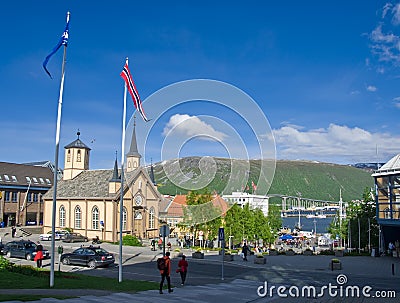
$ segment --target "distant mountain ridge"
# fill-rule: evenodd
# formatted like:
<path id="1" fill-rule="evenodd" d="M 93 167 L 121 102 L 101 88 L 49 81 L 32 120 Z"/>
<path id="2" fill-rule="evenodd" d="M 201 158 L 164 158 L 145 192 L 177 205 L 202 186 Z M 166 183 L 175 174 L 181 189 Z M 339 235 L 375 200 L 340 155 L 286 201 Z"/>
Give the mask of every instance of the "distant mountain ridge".
<path id="1" fill-rule="evenodd" d="M 371 172 L 348 165 L 343 165 L 313 161 L 303 161 L 277 160 L 276 165 L 275 174 L 268 192 L 268 194 L 280 194 L 294 196 L 300 195 L 304 198 L 315 199 L 329 201 L 338 201 L 341 189 L 343 201 L 348 201 L 360 199 L 366 187 L 373 187 L 374 183 L 371 176 Z M 179 162 L 180 170 L 187 179 L 194 180 L 201 175 L 202 171 L 215 170 L 216 172 L 214 177 L 207 187 L 210 192 L 215 191 L 220 194 L 230 194 L 225 187 L 231 172 L 231 161 L 237 161 L 234 165 L 246 165 L 247 160 L 233 160 L 225 158 L 213 158 L 216 165 L 212 167 L 202 166 L 200 171 L 199 165 L 201 157 L 185 157 L 187 158 L 176 159 L 160 162 L 154 164 L 154 170 L 155 180 L 159 186 L 158 188 L 161 193 L 171 195 L 184 194 L 188 191 L 175 185 L 169 180 L 171 176 L 171 172 L 167 176 L 164 170 L 164 165 L 174 162 Z M 256 183 L 261 169 L 261 164 L 260 160 L 250 160 L 250 177 L 248 183 L 251 192 L 251 180 Z M 267 184 L 260 184 L 255 193 L 260 192 L 265 193 Z M 177 171 L 173 178 L 179 178 L 179 175 Z M 229 191 L 234 191 L 241 190 L 241 188 L 236 188 Z"/>

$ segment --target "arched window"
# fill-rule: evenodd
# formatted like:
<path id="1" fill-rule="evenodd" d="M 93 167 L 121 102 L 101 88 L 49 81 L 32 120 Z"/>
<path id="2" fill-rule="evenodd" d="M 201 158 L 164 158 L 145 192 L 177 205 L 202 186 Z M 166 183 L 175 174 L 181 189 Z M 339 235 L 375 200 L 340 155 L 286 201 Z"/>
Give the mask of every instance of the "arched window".
<path id="1" fill-rule="evenodd" d="M 127 211 L 126 207 L 123 207 L 122 220 L 122 230 L 126 230 L 127 222 Z"/>
<path id="2" fill-rule="evenodd" d="M 97 206 L 94 206 L 92 210 L 92 229 L 98 230 L 99 228 L 100 230 L 99 221 L 99 210 Z"/>
<path id="3" fill-rule="evenodd" d="M 76 206 L 75 209 L 75 222 L 74 227 L 77 229 L 81 229 L 81 210 L 80 206 Z"/>
<path id="4" fill-rule="evenodd" d="M 154 223 L 156 222 L 154 222 L 155 212 L 154 207 L 151 207 L 149 211 L 149 229 L 153 229 L 155 225 Z"/>
<path id="5" fill-rule="evenodd" d="M 67 162 L 70 162 L 71 160 L 71 152 L 69 149 L 67 152 Z"/>
<path id="6" fill-rule="evenodd" d="M 77 162 L 81 162 L 81 150 L 78 150 L 77 153 Z"/>
<path id="7" fill-rule="evenodd" d="M 66 213 L 65 208 L 62 204 L 59 209 L 59 226 L 61 227 L 65 227 L 65 219 Z"/>

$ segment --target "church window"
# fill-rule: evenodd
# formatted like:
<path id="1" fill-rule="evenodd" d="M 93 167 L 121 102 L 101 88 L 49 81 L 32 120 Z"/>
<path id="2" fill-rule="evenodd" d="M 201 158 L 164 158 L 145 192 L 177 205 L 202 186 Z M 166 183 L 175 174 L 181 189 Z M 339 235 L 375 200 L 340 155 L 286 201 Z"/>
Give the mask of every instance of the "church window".
<path id="1" fill-rule="evenodd" d="M 154 207 L 151 207 L 149 213 L 149 229 L 154 229 L 154 227 L 155 219 L 154 221 L 155 216 L 155 212 Z"/>
<path id="2" fill-rule="evenodd" d="M 68 150 L 67 155 L 67 162 L 70 162 L 71 160 L 71 152 L 72 151 Z"/>
<path id="3" fill-rule="evenodd" d="M 92 229 L 98 230 L 99 228 L 100 230 L 99 225 L 99 210 L 97 206 L 94 206 L 92 210 Z"/>
<path id="4" fill-rule="evenodd" d="M 127 222 L 127 211 L 126 207 L 123 208 L 122 219 L 122 229 L 125 230 L 126 230 Z"/>
<path id="5" fill-rule="evenodd" d="M 77 162 L 81 162 L 81 152 L 79 149 L 77 152 Z"/>
<path id="6" fill-rule="evenodd" d="M 59 226 L 61 227 L 65 227 L 65 219 L 66 213 L 65 208 L 62 204 L 59 209 Z"/>
<path id="7" fill-rule="evenodd" d="M 75 209 L 75 225 L 74 223 L 75 228 L 80 229 L 81 227 L 81 210 L 80 206 L 76 206 Z"/>

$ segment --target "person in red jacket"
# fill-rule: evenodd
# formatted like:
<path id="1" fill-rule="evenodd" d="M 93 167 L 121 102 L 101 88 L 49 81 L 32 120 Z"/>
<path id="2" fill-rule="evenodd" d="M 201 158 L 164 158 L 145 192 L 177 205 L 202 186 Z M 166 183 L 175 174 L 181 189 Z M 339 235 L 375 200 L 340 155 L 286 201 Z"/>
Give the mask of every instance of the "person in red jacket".
<path id="1" fill-rule="evenodd" d="M 165 260 L 165 268 L 164 270 L 160 270 L 161 278 L 159 293 L 163 295 L 163 291 L 162 290 L 165 279 L 167 280 L 168 290 L 169 293 L 173 292 L 173 290 L 171 287 L 170 277 L 171 267 L 171 261 L 169 257 L 170 256 L 170 252 L 166 252 L 165 256 L 163 257 Z"/>
<path id="2" fill-rule="evenodd" d="M 183 255 L 181 260 L 178 263 L 179 272 L 181 277 L 181 285 L 183 286 L 185 282 L 187 273 L 188 263 L 186 260 L 186 256 L 184 255 Z"/>
<path id="3" fill-rule="evenodd" d="M 38 243 L 36 249 L 36 254 L 33 260 L 37 262 L 37 268 L 41 268 L 42 266 L 42 261 L 44 257 L 43 254 L 43 246 L 39 243 L 41 242 L 36 242 Z"/>

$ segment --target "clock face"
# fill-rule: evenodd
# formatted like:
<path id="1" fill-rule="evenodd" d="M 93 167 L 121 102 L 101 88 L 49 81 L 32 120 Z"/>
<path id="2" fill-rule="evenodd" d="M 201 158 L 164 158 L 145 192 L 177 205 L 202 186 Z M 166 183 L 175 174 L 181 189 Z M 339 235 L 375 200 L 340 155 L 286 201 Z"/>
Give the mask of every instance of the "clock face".
<path id="1" fill-rule="evenodd" d="M 138 194 L 135 198 L 135 201 L 136 205 L 141 205 L 142 203 L 142 197 L 139 195 Z"/>

